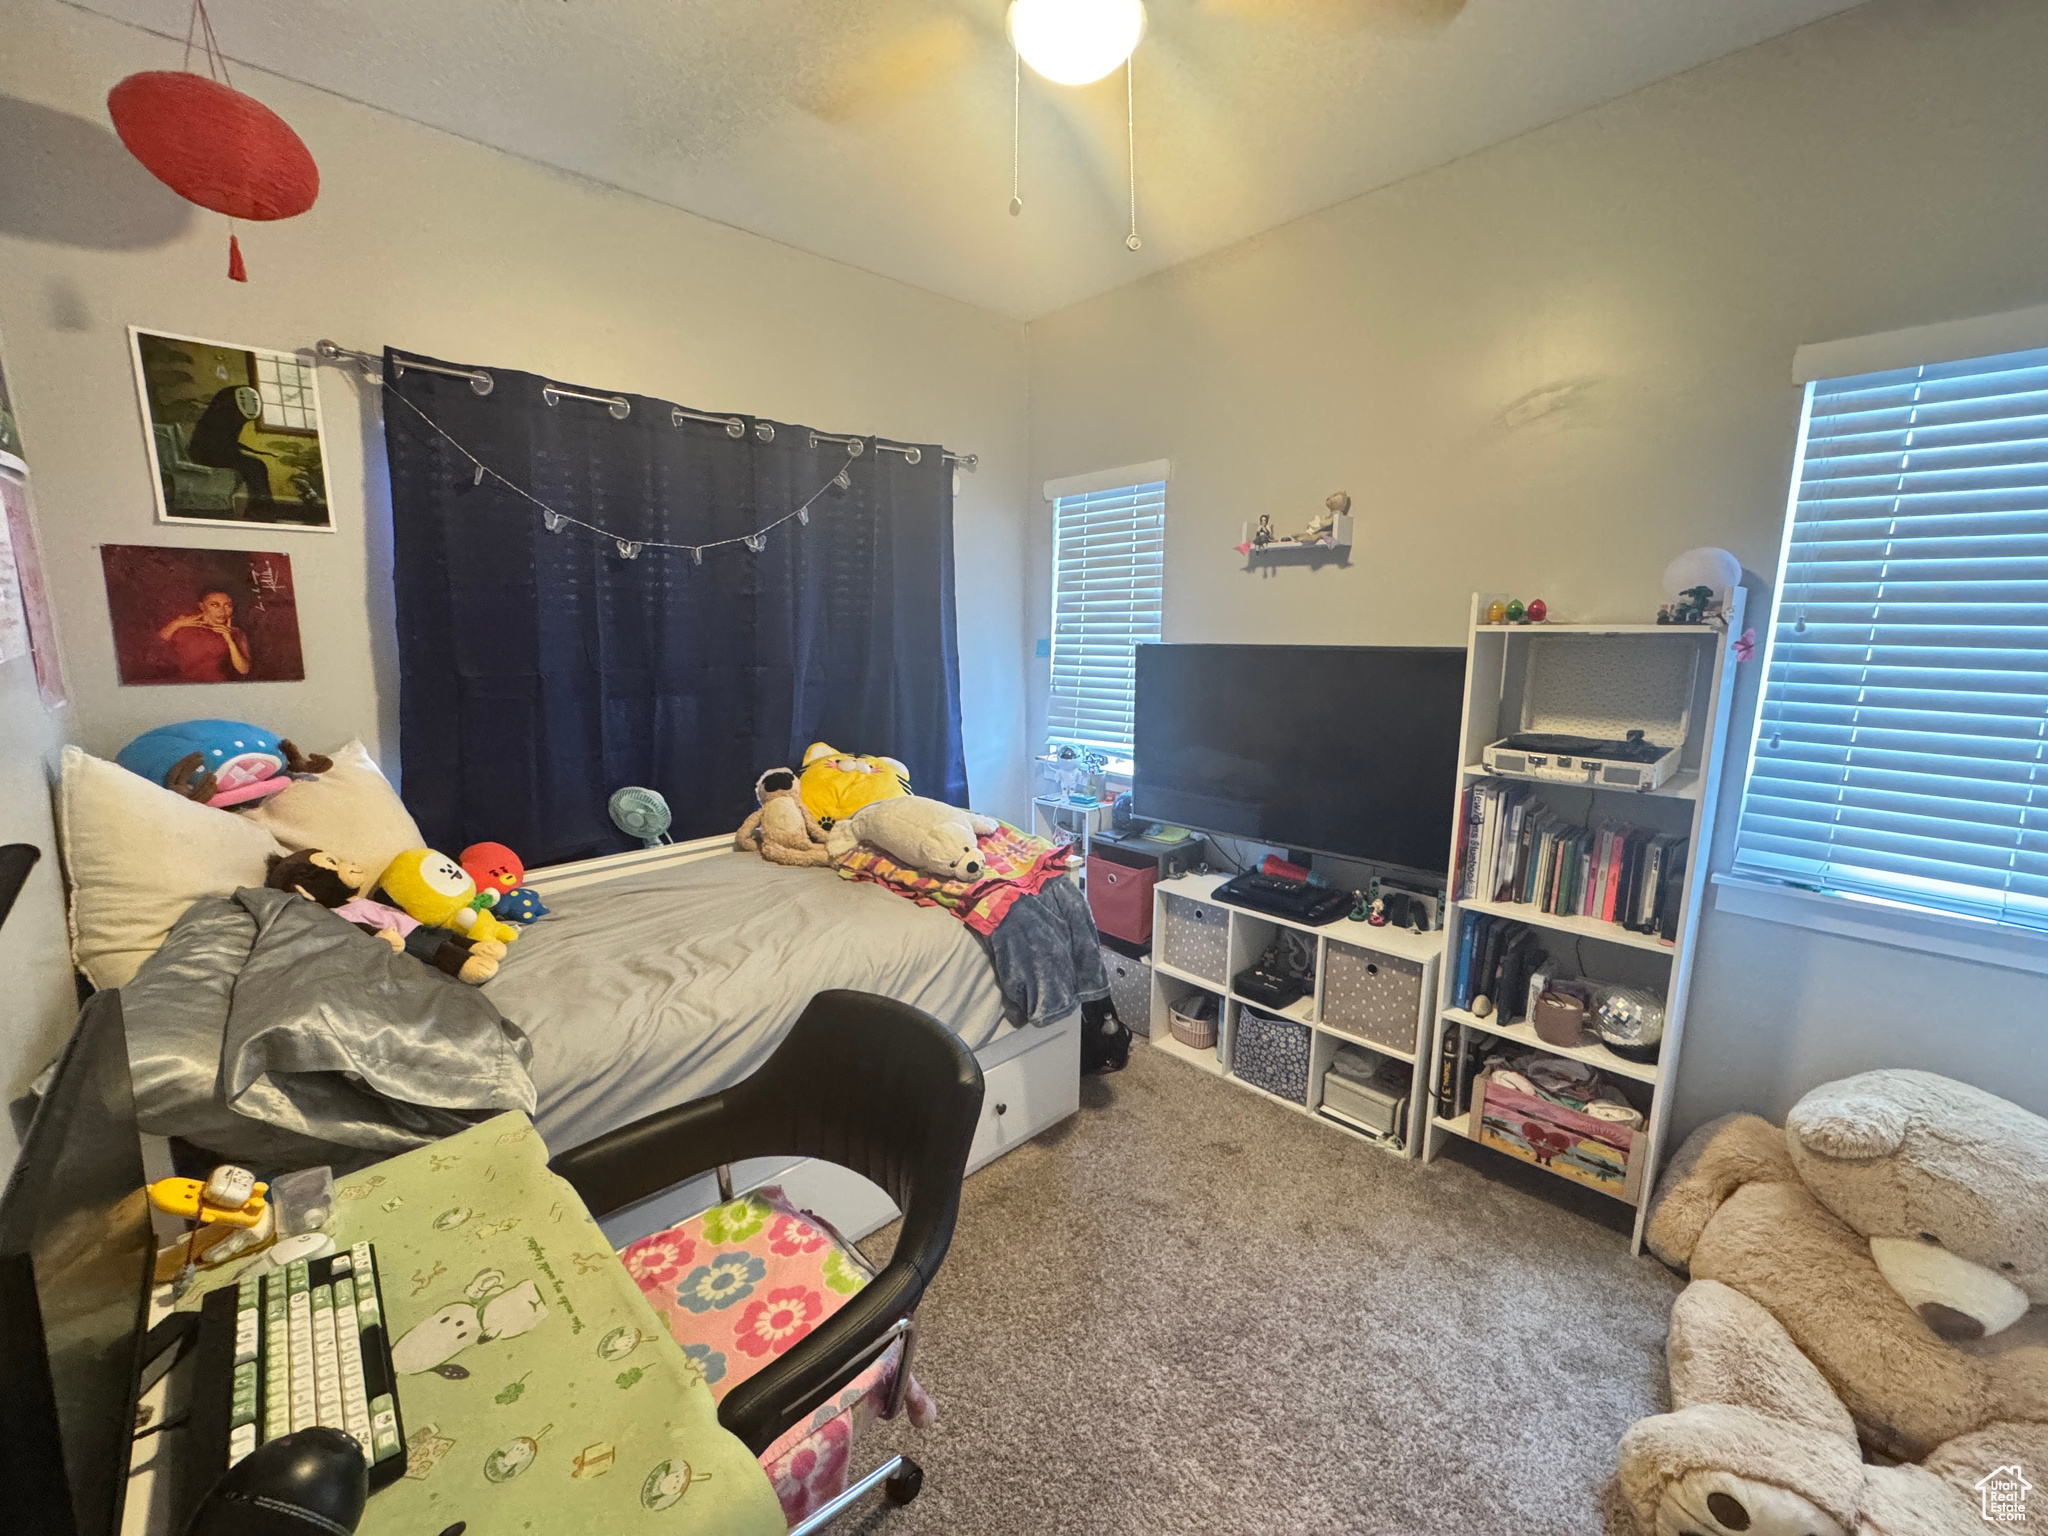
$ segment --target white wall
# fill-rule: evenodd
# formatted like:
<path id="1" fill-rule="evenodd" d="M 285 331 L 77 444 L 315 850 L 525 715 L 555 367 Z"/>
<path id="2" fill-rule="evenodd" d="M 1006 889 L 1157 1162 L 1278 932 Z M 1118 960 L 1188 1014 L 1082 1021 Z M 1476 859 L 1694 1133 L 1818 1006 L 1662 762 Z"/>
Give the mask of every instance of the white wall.
<path id="1" fill-rule="evenodd" d="M 375 400 L 349 373 L 321 370 L 329 479 L 340 534 L 239 533 L 157 525 L 125 334 L 127 324 L 293 349 L 325 336 L 360 349 L 402 348 L 853 432 L 932 442 L 981 455 L 957 502 L 961 672 L 969 774 L 977 804 L 1014 818 L 1024 811 L 1018 568 L 1023 546 L 1026 342 L 1021 324 L 249 71 L 236 76 L 297 128 L 322 168 L 321 200 L 300 219 L 240 231 L 251 281 L 225 280 L 226 221 L 187 208 L 133 164 L 106 127 L 105 92 L 129 71 L 177 66 L 177 46 L 46 0 L 10 7 L 0 65 L 0 332 L 6 335 L 13 390 L 38 473 L 55 605 L 64 627 L 80 745 L 107 755 L 152 724 L 217 713 L 256 720 L 316 751 L 360 733 L 395 770 L 398 744 L 388 505 Z M 307 663 L 305 683 L 122 688 L 116 680 L 97 546 L 103 542 L 281 548 L 292 556 Z M 843 742 L 847 749 L 889 751 L 889 742 Z"/>
<path id="2" fill-rule="evenodd" d="M 1033 481 L 1160 457 L 1172 459 L 1166 562 L 1167 640 L 1460 644 L 1471 590 L 1543 595 L 1560 618 L 1648 616 L 1669 557 L 1698 543 L 1727 546 L 1769 583 L 1779 541 L 1800 398 L 1789 372 L 1796 345 L 2048 300 L 2047 8 L 2028 0 L 1875 0 L 1872 4 L 1033 324 L 1031 378 Z M 1970 1079 L 2048 1113 L 2048 1055 L 2038 1040 L 2048 988 L 2036 977 L 1794 931 L 1708 910 L 1677 1106 L 1679 1130 L 1732 1106 L 1778 1113 L 1812 1083 L 1879 1064 L 1921 1065 Z M 1348 569 L 1247 571 L 1231 550 L 1243 521 L 1269 511 L 1285 532 L 1341 487 L 1354 494 L 1360 539 Z M 1033 518 L 1027 622 L 1046 633 L 1049 513 Z M 1754 666 L 1737 701 L 1739 751 L 1754 713 Z M 1035 663 L 1028 730 L 1043 729 L 1044 662 Z M 1739 785 L 1731 780 L 1721 822 L 1731 828 Z"/>
<path id="3" fill-rule="evenodd" d="M 9 1110 L 62 1045 L 77 1009 L 68 951 L 62 885 L 48 790 L 64 735 L 66 710 L 46 711 L 39 698 L 31 658 L 24 656 L 0 665 L 0 843 L 31 843 L 42 852 L 0 933 L 0 1097 L 0 1185 L 13 1162 L 17 1146 L 16 1126 Z"/>

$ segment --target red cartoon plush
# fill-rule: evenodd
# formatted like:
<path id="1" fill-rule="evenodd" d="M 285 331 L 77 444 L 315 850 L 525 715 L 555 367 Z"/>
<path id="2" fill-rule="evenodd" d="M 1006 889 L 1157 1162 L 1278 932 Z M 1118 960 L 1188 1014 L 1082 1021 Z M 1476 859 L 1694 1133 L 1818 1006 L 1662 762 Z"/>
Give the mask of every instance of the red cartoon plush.
<path id="1" fill-rule="evenodd" d="M 478 891 L 501 895 L 517 889 L 523 881 L 524 871 L 522 861 L 509 847 L 497 842 L 480 842 L 464 849 L 457 861 L 474 882 Z"/>
<path id="2" fill-rule="evenodd" d="M 458 862 L 476 885 L 478 892 L 489 896 L 493 916 L 504 922 L 529 924 L 548 912 L 536 891 L 522 886 L 525 871 L 518 854 L 502 843 L 482 842 L 465 848 Z"/>

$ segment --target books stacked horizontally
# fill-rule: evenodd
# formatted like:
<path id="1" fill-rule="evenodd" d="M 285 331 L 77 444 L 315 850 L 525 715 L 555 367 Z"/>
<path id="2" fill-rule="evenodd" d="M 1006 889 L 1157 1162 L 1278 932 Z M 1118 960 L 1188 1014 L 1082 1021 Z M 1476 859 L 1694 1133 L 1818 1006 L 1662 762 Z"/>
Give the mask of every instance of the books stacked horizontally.
<path id="1" fill-rule="evenodd" d="M 1682 835 L 1611 823 L 1583 825 L 1562 817 L 1525 783 L 1486 782 L 1467 789 L 1462 805 L 1458 899 L 1527 904 L 1551 915 L 1592 918 L 1674 942 L 1689 839 Z"/>

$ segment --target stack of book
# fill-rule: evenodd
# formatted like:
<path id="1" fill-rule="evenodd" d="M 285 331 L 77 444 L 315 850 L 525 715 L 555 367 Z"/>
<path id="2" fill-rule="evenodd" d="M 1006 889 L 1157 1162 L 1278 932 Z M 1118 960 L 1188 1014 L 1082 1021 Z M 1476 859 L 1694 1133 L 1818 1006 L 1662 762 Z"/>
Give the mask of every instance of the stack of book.
<path id="1" fill-rule="evenodd" d="M 1674 942 L 1689 838 L 1620 824 L 1579 825 L 1562 818 L 1524 782 L 1484 782 L 1468 788 L 1461 804 L 1457 899 L 1528 904 L 1547 914 L 1598 919 Z"/>

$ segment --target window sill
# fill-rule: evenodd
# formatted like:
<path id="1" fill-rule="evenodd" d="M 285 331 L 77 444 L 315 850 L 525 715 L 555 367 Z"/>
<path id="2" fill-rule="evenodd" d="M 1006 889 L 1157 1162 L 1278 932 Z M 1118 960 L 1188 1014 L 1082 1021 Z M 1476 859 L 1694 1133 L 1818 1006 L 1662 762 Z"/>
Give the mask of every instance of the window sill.
<path id="1" fill-rule="evenodd" d="M 1854 896 L 1808 891 L 1728 874 L 1714 874 L 1716 910 L 1879 944 L 2048 975 L 2048 936 L 1983 920 L 1899 906 Z"/>

